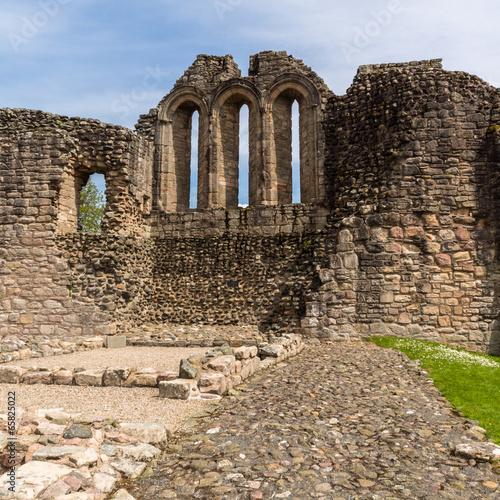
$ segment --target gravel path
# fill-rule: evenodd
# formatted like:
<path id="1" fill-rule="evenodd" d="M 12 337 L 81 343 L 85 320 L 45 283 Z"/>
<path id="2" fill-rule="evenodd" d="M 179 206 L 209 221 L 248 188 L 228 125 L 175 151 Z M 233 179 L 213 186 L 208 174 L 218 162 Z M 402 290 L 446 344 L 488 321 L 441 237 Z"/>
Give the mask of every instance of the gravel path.
<path id="1" fill-rule="evenodd" d="M 111 415 L 123 422 L 133 422 L 164 423 L 175 429 L 190 416 L 206 407 L 207 401 L 196 400 L 182 401 L 158 398 L 158 388 L 138 388 L 92 387 L 45 385 L 38 384 L 17 386 L 0 384 L 0 404 L 2 409 L 6 409 L 8 392 L 14 389 L 16 393 L 16 405 L 20 407 L 61 408 L 70 413 L 82 413 L 92 415 Z M 102 369 L 108 367 L 119 367 L 153 368 L 159 371 L 178 370 L 180 359 L 207 352 L 207 348 L 174 348 L 128 347 L 123 349 L 99 349 L 65 355 L 31 359 L 10 363 L 30 367 L 63 367 L 67 369 L 81 368 L 90 369 Z"/>
<path id="2" fill-rule="evenodd" d="M 239 396 L 225 399 L 216 410 L 213 416 L 194 430 L 178 435 L 171 450 L 152 477 L 127 484 L 127 488 L 136 499 L 266 499 L 426 499 L 499 499 L 498 475 L 493 474 L 489 464 L 476 464 L 454 456 L 452 450 L 455 444 L 464 442 L 465 421 L 452 413 L 450 407 L 428 378 L 419 374 L 420 369 L 395 351 L 381 349 L 371 344 L 346 344 L 310 348 L 294 360 L 253 378 Z"/>
<path id="3" fill-rule="evenodd" d="M 24 385 L 20 387 L 6 384 L 0 384 L 0 401 L 2 401 L 2 410 L 6 410 L 8 392 L 14 389 L 16 393 L 16 405 L 22 408 L 35 407 L 48 409 L 60 408 L 69 413 L 81 413 L 93 415 L 113 416 L 122 422 L 147 423 L 163 423 L 175 429 L 194 413 L 206 408 L 207 402 L 200 400 L 179 401 L 158 398 L 158 388 L 83 387 L 73 386 L 38 385 Z"/>
<path id="4" fill-rule="evenodd" d="M 153 368 L 158 371 L 173 371 L 178 370 L 181 359 L 206 353 L 210 349 L 206 348 L 142 347 L 127 347 L 122 349 L 100 349 L 83 351 L 64 355 L 39 358 L 34 358 L 12 362 L 9 364 L 28 367 L 44 367 L 48 368 L 61 367 L 68 369 L 80 368 L 91 369 L 102 369 L 110 367 L 121 368 L 131 367 L 144 368 Z"/>

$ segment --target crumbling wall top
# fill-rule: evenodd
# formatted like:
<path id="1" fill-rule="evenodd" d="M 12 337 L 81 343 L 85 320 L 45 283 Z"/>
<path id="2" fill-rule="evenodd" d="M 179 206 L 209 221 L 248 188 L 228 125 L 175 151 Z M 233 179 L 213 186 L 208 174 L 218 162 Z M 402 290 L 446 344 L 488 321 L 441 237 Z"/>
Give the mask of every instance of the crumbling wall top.
<path id="1" fill-rule="evenodd" d="M 174 87 L 190 85 L 204 89 L 208 86 L 215 86 L 222 82 L 233 78 L 237 78 L 241 77 L 241 72 L 231 55 L 221 56 L 213 56 L 202 54 L 197 56 L 196 60 L 180 79 L 178 79 Z"/>
<path id="2" fill-rule="evenodd" d="M 268 80 L 272 81 L 283 74 L 290 73 L 297 73 L 301 74 L 309 79 L 313 82 L 320 92 L 331 93 L 323 79 L 316 74 L 310 67 L 303 63 L 303 60 L 294 58 L 285 51 L 263 51 L 250 57 L 249 77 L 259 80 Z"/>
<path id="3" fill-rule="evenodd" d="M 135 135 L 133 131 L 127 128 L 115 125 L 103 123 L 96 119 L 92 119 L 52 114 L 44 111 L 16 108 L 12 109 L 8 108 L 0 108 L 0 132 L 10 135 L 14 135 L 29 132 L 42 132 L 48 136 L 52 134 L 86 136 L 90 132 L 94 134 L 99 131 L 111 136 L 122 136 L 128 140 L 132 140 Z"/>
<path id="4" fill-rule="evenodd" d="M 442 59 L 434 59 L 430 60 L 414 61 L 409 62 L 399 63 L 373 64 L 363 65 L 358 68 L 357 75 L 364 74 L 375 73 L 382 70 L 401 69 L 442 69 Z"/>

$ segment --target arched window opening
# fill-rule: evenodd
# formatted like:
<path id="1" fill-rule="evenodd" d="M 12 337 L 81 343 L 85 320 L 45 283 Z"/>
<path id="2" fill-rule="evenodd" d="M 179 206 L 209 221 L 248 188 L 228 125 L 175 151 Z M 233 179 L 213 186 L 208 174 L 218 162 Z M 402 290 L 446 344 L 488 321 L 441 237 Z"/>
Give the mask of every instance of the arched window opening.
<path id="1" fill-rule="evenodd" d="M 218 185 L 218 205 L 230 209 L 235 209 L 239 207 L 255 204 L 259 194 L 258 190 L 259 180 L 260 160 L 258 152 L 259 122 L 259 115 L 256 105 L 246 96 L 238 92 L 232 94 L 222 102 L 218 111 L 218 137 L 216 155 L 217 159 Z"/>
<path id="2" fill-rule="evenodd" d="M 275 192 L 272 199 L 279 204 L 302 203 L 315 203 L 318 198 L 317 151 L 315 104 L 311 104 L 303 91 L 295 87 L 289 87 L 278 93 L 272 104 L 272 166 L 275 178 Z"/>
<path id="3" fill-rule="evenodd" d="M 274 144 L 276 167 L 277 189 L 277 200 L 279 204 L 288 204 L 292 203 L 292 105 L 295 99 L 294 94 L 287 90 L 279 95 L 274 102 L 273 107 L 273 124 L 274 132 L 273 136 Z"/>
<path id="4" fill-rule="evenodd" d="M 240 108 L 239 127 L 239 154 L 238 177 L 239 190 L 238 191 L 238 203 L 239 207 L 247 207 L 249 204 L 249 157 L 250 153 L 249 142 L 249 110 L 248 105 L 244 105 Z"/>
<path id="5" fill-rule="evenodd" d="M 77 194 L 76 198 L 78 209 L 78 228 L 79 232 L 92 233 L 100 233 L 102 230 L 102 222 L 106 206 L 106 199 L 105 192 L 106 186 L 105 177 L 103 174 L 95 173 L 90 175 Z"/>
<path id="6" fill-rule="evenodd" d="M 170 133 L 171 135 L 167 142 L 169 159 L 164 172 L 165 183 L 163 188 L 164 204 L 167 211 L 182 212 L 188 211 L 191 206 L 197 207 L 198 194 L 192 196 L 193 184 L 198 192 L 199 180 L 198 176 L 199 168 L 199 109 L 195 103 L 188 101 L 181 104 L 173 113 Z M 193 154 L 197 157 L 198 161 L 192 162 Z"/>
<path id="7" fill-rule="evenodd" d="M 199 157 L 199 112 L 195 110 L 191 117 L 191 140 L 190 147 L 191 151 L 190 166 L 190 193 L 189 208 L 194 209 L 198 208 L 198 185 L 199 163 L 198 159 Z"/>
<path id="8" fill-rule="evenodd" d="M 301 173 L 300 150 L 300 136 L 299 132 L 300 128 L 299 113 L 299 104 L 297 100 L 295 100 L 292 105 L 292 203 L 301 203 Z"/>

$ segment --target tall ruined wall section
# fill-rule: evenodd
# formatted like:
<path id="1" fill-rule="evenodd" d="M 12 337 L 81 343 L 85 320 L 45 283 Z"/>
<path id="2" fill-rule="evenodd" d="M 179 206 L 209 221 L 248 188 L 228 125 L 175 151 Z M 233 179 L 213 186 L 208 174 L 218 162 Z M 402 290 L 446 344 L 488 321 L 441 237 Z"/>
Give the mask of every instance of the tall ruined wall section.
<path id="1" fill-rule="evenodd" d="M 186 141 L 178 137 L 190 128 L 189 121 L 179 121 L 169 142 L 157 144 L 155 163 L 155 185 L 158 203 L 152 218 L 155 260 L 151 298 L 143 311 L 151 321 L 186 322 L 201 322 L 207 324 L 257 324 L 265 331 L 293 331 L 300 328 L 300 318 L 304 315 L 307 298 L 319 285 L 316 268 L 325 265 L 326 256 L 323 231 L 329 215 L 329 209 L 315 203 L 295 205 L 278 201 L 276 186 L 270 187 L 272 175 L 264 162 L 265 148 L 271 148 L 271 142 L 264 132 L 272 109 L 264 103 L 270 101 L 269 94 L 283 82 L 305 91 L 304 81 L 311 85 L 306 89 L 322 97 L 318 107 L 324 110 L 330 92 L 321 78 L 302 62 L 282 52 L 267 51 L 251 57 L 248 77 L 242 78 L 241 73 L 231 56 L 219 57 L 201 55 L 176 83 L 172 92 L 159 103 L 158 108 L 141 117 L 136 129 L 145 135 L 152 129 L 159 131 L 167 124 L 176 125 L 176 109 L 184 108 L 187 116 L 196 108 L 200 113 L 201 149 L 206 148 L 202 163 L 209 173 L 207 177 L 218 181 L 196 210 L 176 209 L 167 200 L 174 190 L 170 181 L 162 181 L 170 167 L 160 161 Z M 239 108 L 248 104 L 250 116 L 249 143 L 260 142 L 250 155 L 250 205 L 247 209 L 235 208 L 234 193 L 216 192 L 221 186 L 237 182 L 237 169 L 225 176 L 229 166 L 237 165 L 238 134 L 231 135 L 235 120 L 239 124 Z M 182 158 L 182 176 L 190 169 Z M 318 182 L 324 190 L 325 178 L 321 175 Z M 204 123 L 208 140 L 204 147 Z M 300 98 L 300 94 L 292 94 L 289 98 Z M 321 137 L 322 152 L 324 156 L 324 141 Z M 178 181 L 181 175 L 171 176 Z M 174 159 L 183 157 L 179 152 Z"/>
<path id="2" fill-rule="evenodd" d="M 73 281 L 69 263 L 78 250 L 68 246 L 78 228 L 77 213 L 79 191 L 93 172 L 103 173 L 106 178 L 107 205 L 103 225 L 107 234 L 147 235 L 148 228 L 143 217 L 150 193 L 151 175 L 148 171 L 152 154 L 148 143 L 129 130 L 91 120 L 53 115 L 37 111 L 0 109 L 0 333 L 20 336 L 43 335 L 54 337 L 86 335 L 109 332 L 112 327 L 109 311 L 99 308 L 90 297 L 72 297 Z M 98 280 L 99 269 L 87 269 Z"/>
<path id="3" fill-rule="evenodd" d="M 268 52 L 251 56 L 249 76 L 243 78 L 231 57 L 199 56 L 161 103 L 139 119 L 136 132 L 95 121 L 24 110 L 0 110 L 0 335 L 63 337 L 120 331 L 149 322 L 228 324 L 258 323 L 265 332 L 299 331 L 307 336 L 325 339 L 357 339 L 379 334 L 431 339 L 500 355 L 499 293 L 500 189 L 500 92 L 470 74 L 444 71 L 439 60 L 361 67 L 346 95 L 336 97 L 310 68 L 283 52 Z M 78 234 L 78 192 L 93 172 L 105 174 L 107 203 L 102 235 Z M 249 106 L 250 208 L 238 208 L 238 113 L 242 105 Z M 291 204 L 291 106 L 300 103 L 302 204 Z M 195 109 L 200 115 L 198 209 L 189 209 L 191 121 Z"/>
<path id="4" fill-rule="evenodd" d="M 335 214 L 333 225 L 337 244 L 329 266 L 322 271 L 323 289 L 310 304 L 303 326 L 328 338 L 352 338 L 376 334 L 392 334 L 437 340 L 474 349 L 500 353 L 498 314 L 498 259 L 494 241 L 498 241 L 498 130 L 499 126 L 498 91 L 472 75 L 442 71 L 439 61 L 361 67 L 348 95 L 331 98 L 327 120 L 328 172 L 330 184 L 330 202 Z"/>

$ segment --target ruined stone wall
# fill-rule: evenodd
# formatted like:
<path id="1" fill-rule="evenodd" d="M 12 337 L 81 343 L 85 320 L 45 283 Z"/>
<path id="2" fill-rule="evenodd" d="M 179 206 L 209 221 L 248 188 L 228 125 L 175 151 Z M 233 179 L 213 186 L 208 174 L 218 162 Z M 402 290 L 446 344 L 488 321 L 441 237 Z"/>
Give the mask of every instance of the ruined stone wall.
<path id="1" fill-rule="evenodd" d="M 160 237 L 188 237 L 221 236 L 227 234 L 250 234 L 254 236 L 273 236 L 283 234 L 306 234 L 321 231 L 326 227 L 331 211 L 326 207 L 301 204 L 290 204 L 277 207 L 248 207 L 244 209 L 227 210 L 223 209 L 199 210 L 186 213 L 163 213 L 158 223 L 152 230 L 154 235 Z"/>
<path id="2" fill-rule="evenodd" d="M 264 332 L 296 332 L 323 339 L 357 339 L 381 333 L 437 340 L 450 344 L 500 354 L 498 243 L 500 239 L 500 92 L 470 74 L 442 70 L 440 61 L 362 66 L 346 95 L 334 96 L 316 74 L 301 62 L 282 52 L 265 52 L 251 57 L 249 77 L 243 78 L 231 57 L 200 56 L 161 103 L 138 121 L 137 132 L 97 122 L 24 110 L 0 110 L 0 334 L 61 336 L 112 332 L 150 323 L 258 324 Z M 107 209 L 101 235 L 77 235 L 78 191 L 93 171 L 106 174 Z M 237 209 L 238 112 L 245 103 L 250 109 L 250 209 Z M 290 107 L 295 100 L 301 109 L 301 189 L 306 204 L 290 205 Z M 191 119 L 195 109 L 200 115 L 198 210 L 188 210 Z"/>
<path id="3" fill-rule="evenodd" d="M 221 236 L 207 236 L 200 238 L 167 238 L 156 241 L 155 251 L 157 255 L 154 282 L 154 297 L 158 320 L 177 323 L 230 324 L 256 324 L 267 334 L 274 330 L 282 333 L 295 331 L 300 325 L 300 318 L 304 315 L 306 298 L 318 285 L 315 269 L 324 254 L 319 250 L 323 237 L 318 234 L 294 234 L 263 237 L 246 234 L 233 234 L 228 232 Z"/>
<path id="4" fill-rule="evenodd" d="M 102 228 L 109 234 L 147 234 L 148 230 L 144 217 L 150 203 L 152 148 L 129 130 L 91 120 L 53 115 L 37 111 L 0 109 L 0 334 L 61 336 L 100 333 L 111 330 L 108 317 L 92 300 L 77 302 L 71 295 L 71 284 L 67 257 L 62 256 L 55 239 L 57 235 L 76 233 L 79 191 L 93 172 L 105 174 L 107 205 Z"/>
<path id="5" fill-rule="evenodd" d="M 391 334 L 438 340 L 450 344 L 499 353 L 497 314 L 498 262 L 494 242 L 497 238 L 498 198 L 490 179 L 498 179 L 498 157 L 493 154 L 498 122 L 498 91 L 472 75 L 442 71 L 439 60 L 419 63 L 362 67 L 347 95 L 331 98 L 328 115 L 327 142 L 329 146 L 326 169 L 330 179 L 330 202 L 335 211 L 336 247 L 328 268 L 322 271 L 323 289 L 312 303 L 302 326 L 328 338 L 344 338 L 380 334 Z"/>
<path id="6" fill-rule="evenodd" d="M 151 238 L 82 234 L 57 237 L 57 243 L 69 265 L 68 279 L 73 300 L 95 303 L 111 324 L 122 330 L 148 323 L 254 324 L 266 331 L 292 332 L 300 326 L 300 318 L 304 315 L 306 299 L 319 283 L 316 268 L 327 263 L 323 231 L 330 211 L 313 207 L 290 206 L 277 209 L 266 208 L 229 211 L 221 210 L 168 215 L 172 222 L 161 226 L 164 234 Z"/>
<path id="7" fill-rule="evenodd" d="M 57 236 L 56 242 L 61 258 L 67 265 L 66 276 L 69 298 L 77 304 L 92 304 L 99 312 L 102 325 L 112 325 L 112 331 L 124 331 L 156 319 L 156 315 L 151 313 L 156 305 L 153 290 L 153 275 L 156 263 L 156 250 L 154 241 L 150 238 L 104 234 L 79 234 Z M 94 328 L 93 333 L 99 333 Z"/>

